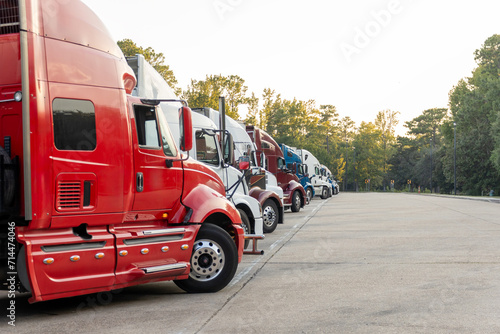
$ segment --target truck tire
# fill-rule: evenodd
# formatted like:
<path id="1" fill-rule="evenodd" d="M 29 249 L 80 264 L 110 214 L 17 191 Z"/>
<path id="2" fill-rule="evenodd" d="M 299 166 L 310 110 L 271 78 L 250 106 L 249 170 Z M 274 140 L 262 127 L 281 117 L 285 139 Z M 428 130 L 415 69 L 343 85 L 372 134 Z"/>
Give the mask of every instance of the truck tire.
<path id="1" fill-rule="evenodd" d="M 292 196 L 291 211 L 294 212 L 299 212 L 301 207 L 301 196 L 299 192 L 299 191 L 295 190 Z"/>
<path id="2" fill-rule="evenodd" d="M 191 270 L 188 279 L 173 281 L 176 285 L 187 292 L 194 293 L 199 293 L 216 292 L 224 288 L 231 281 L 235 274 L 238 264 L 238 252 L 234 241 L 226 231 L 219 227 L 210 223 L 206 223 L 201 226 L 195 241 L 191 258 Z"/>
<path id="3" fill-rule="evenodd" d="M 3 201 L 0 205 L 0 213 L 4 213 L 6 207 L 11 206 L 14 198 L 15 188 L 15 179 L 14 170 L 10 169 L 5 169 L 3 172 L 4 185 L 0 185 L 3 197 Z M 9 156 L 5 150 L 1 145 L 0 148 L 0 159 L 4 159 L 3 160 L 5 166 L 9 165 L 10 166 L 12 162 Z"/>
<path id="4" fill-rule="evenodd" d="M 262 207 L 263 213 L 263 232 L 266 233 L 272 233 L 276 228 L 279 220 L 278 217 L 279 212 L 277 207 L 275 203 L 271 200 L 267 199 Z"/>
<path id="5" fill-rule="evenodd" d="M 321 199 L 325 199 L 328 198 L 328 189 L 326 187 L 322 187 Z"/>
<path id="6" fill-rule="evenodd" d="M 309 186 L 306 190 L 306 194 L 308 201 L 309 204 L 312 199 L 312 190 Z"/>
<path id="7" fill-rule="evenodd" d="M 240 214 L 242 222 L 242 228 L 244 229 L 245 235 L 252 234 L 252 231 L 250 221 L 246 213 L 242 209 L 238 208 L 238 211 Z M 244 249 L 248 248 L 250 241 L 251 240 L 245 239 L 244 244 Z"/>

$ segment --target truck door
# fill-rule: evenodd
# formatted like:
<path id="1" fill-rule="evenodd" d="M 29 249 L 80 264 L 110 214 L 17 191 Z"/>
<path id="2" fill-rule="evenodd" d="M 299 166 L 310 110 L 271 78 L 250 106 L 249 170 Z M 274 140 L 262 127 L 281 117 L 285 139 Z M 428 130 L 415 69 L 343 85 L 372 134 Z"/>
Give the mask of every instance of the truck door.
<path id="1" fill-rule="evenodd" d="M 177 157 L 178 153 L 167 125 L 162 113 L 158 113 L 157 108 L 153 106 L 143 105 L 134 105 L 135 124 L 137 132 L 137 141 L 134 145 L 135 193 L 133 211 L 169 211 L 179 202 L 182 190 L 182 169 L 180 161 L 171 161 Z"/>

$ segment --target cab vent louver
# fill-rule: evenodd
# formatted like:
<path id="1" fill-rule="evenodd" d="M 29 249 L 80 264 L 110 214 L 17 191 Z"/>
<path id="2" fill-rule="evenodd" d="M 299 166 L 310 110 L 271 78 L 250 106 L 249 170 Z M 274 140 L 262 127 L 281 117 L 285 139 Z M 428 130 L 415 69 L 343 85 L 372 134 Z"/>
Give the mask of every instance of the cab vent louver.
<path id="1" fill-rule="evenodd" d="M 81 207 L 82 191 L 82 182 L 78 181 L 62 181 L 58 183 L 57 190 L 57 207 L 60 209 L 78 209 Z"/>
<path id="2" fill-rule="evenodd" d="M 19 33 L 20 29 L 20 24 L 19 9 L 18 0 L 0 0 L 0 35 Z"/>

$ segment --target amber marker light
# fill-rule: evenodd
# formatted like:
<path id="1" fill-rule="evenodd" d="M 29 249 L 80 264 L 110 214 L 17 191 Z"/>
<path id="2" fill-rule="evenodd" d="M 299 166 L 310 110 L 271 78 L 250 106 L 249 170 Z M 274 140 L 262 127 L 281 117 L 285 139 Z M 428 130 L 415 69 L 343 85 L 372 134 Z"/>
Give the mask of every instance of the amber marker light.
<path id="1" fill-rule="evenodd" d="M 80 260 L 80 256 L 78 255 L 74 255 L 70 257 L 70 259 L 72 262 L 76 262 Z"/>
<path id="2" fill-rule="evenodd" d="M 123 257 L 124 256 L 128 255 L 128 251 L 126 250 L 121 250 L 119 253 L 119 255 Z"/>
<path id="3" fill-rule="evenodd" d="M 97 253 L 95 256 L 96 259 L 100 259 L 104 258 L 105 254 L 103 253 Z"/>
<path id="4" fill-rule="evenodd" d="M 149 253 L 149 249 L 148 248 L 144 248 L 141 250 L 141 254 L 145 255 Z"/>
<path id="5" fill-rule="evenodd" d="M 162 214 L 162 218 L 165 219 L 169 218 L 168 217 L 168 212 L 167 214 L 166 212 Z"/>
<path id="6" fill-rule="evenodd" d="M 169 251 L 169 247 L 167 246 L 163 246 L 161 249 L 162 252 L 168 252 Z"/>
<path id="7" fill-rule="evenodd" d="M 52 258 L 47 258 L 43 260 L 43 263 L 47 265 L 54 263 L 54 259 Z"/>
<path id="8" fill-rule="evenodd" d="M 185 244 L 181 246 L 181 249 L 184 250 L 188 250 L 189 248 L 190 247 L 186 244 Z"/>

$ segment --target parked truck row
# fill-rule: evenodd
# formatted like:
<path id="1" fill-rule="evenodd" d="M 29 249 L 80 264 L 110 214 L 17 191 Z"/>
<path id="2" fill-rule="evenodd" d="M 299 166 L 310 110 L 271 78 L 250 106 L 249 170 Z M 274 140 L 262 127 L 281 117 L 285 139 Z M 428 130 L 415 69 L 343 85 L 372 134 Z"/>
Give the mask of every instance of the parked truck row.
<path id="1" fill-rule="evenodd" d="M 58 16 L 50 15 L 50 3 L 39 0 L 7 0 L 2 2 L 0 40 L 0 61 L 4 66 L 0 79 L 0 288 L 6 290 L 14 277 L 18 291 L 31 293 L 30 303 L 111 290 L 144 283 L 171 280 L 187 292 L 213 292 L 224 288 L 232 279 L 245 252 L 257 254 L 256 242 L 284 222 L 284 210 L 299 212 L 316 193 L 331 195 L 336 192 L 328 180 L 329 170 L 318 166 L 310 153 L 278 145 L 271 136 L 258 127 L 242 125 L 226 116 L 221 102 L 221 112 L 206 107 L 193 111 L 179 98 L 141 55 L 125 58 L 99 18 L 85 5 L 77 0 L 58 3 Z M 253 240 L 253 251 L 245 250 Z"/>

